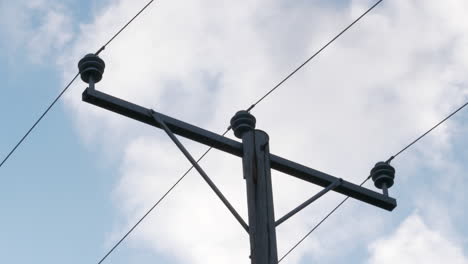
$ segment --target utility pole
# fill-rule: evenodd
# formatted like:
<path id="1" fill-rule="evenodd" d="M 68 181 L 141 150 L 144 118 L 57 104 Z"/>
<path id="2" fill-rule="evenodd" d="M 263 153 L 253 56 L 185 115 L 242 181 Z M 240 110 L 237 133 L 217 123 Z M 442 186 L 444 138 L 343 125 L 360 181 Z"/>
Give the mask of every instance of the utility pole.
<path id="1" fill-rule="evenodd" d="M 383 194 L 378 193 L 325 173 L 313 169 L 275 155 L 269 152 L 269 136 L 263 131 L 255 129 L 256 118 L 246 111 L 238 111 L 231 120 L 231 126 L 236 137 L 241 139 L 242 143 L 203 129 L 143 107 L 95 90 L 95 84 L 101 80 L 104 72 L 105 64 L 103 60 L 94 54 L 87 54 L 78 64 L 82 80 L 90 85 L 82 94 L 83 101 L 147 124 L 164 130 L 191 163 L 244 229 L 249 233 L 250 241 L 250 256 L 252 264 L 278 264 L 276 232 L 276 227 L 313 202 L 331 190 L 383 209 L 391 211 L 396 207 L 396 200 L 388 196 L 388 190 L 393 184 L 395 172 L 394 168 L 385 162 L 379 162 L 371 171 L 371 176 L 376 187 L 383 190 Z M 243 168 L 243 175 L 246 182 L 248 211 L 248 225 L 241 217 L 183 145 L 175 135 L 181 136 L 242 158 Z M 324 187 L 324 189 L 282 217 L 275 221 L 271 176 L 271 168 L 311 183 Z"/>
<path id="2" fill-rule="evenodd" d="M 239 111 L 231 120 L 231 126 L 236 136 L 242 139 L 243 149 L 243 170 L 244 178 L 246 182 L 249 224 L 249 231 L 252 263 L 267 264 L 274 264 L 278 263 L 276 237 L 272 188 L 270 168 L 269 137 L 265 132 L 255 129 L 256 120 L 252 115 L 245 111 Z"/>

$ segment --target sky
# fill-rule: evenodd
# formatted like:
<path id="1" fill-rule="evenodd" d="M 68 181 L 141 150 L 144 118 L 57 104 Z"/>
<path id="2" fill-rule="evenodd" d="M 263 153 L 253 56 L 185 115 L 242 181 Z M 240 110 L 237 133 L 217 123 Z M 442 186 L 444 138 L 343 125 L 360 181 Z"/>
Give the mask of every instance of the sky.
<path id="1" fill-rule="evenodd" d="M 271 153 L 359 184 L 377 162 L 389 158 L 468 99 L 468 22 L 468 2 L 461 0 L 386 0 L 254 109 L 258 128 L 269 133 Z M 87 84 L 78 79 L 0 170 L 0 263 L 96 263 L 144 213 L 190 166 L 178 149 L 162 131 L 85 103 L 80 98 Z M 247 108 L 375 2 L 369 0 L 339 1 L 250 0 L 246 1 L 208 0 L 183 2 L 159 0 L 155 2 L 100 54 L 107 66 L 102 81 L 97 84 L 99 90 L 221 134 L 237 111 Z M 465 224 L 467 199 L 466 190 L 468 113 L 465 109 L 391 162 L 396 170 L 395 184 L 389 191 L 399 205 L 391 212 L 351 199 L 287 257 L 282 263 L 450 263 L 468 263 L 468 229 Z M 76 73 L 78 61 L 86 54 L 95 52 L 147 2 L 142 0 L 71 1 L 67 0 L 0 0 L 0 77 L 2 81 L 0 157 L 4 157 Z M 190 173 L 156 209 L 104 263 L 160 263 L 175 264 L 248 263 L 249 248 L 247 235 L 195 171 Z M 243 217 L 247 219 L 246 196 L 240 159 L 213 149 L 200 164 Z M 345 197 L 330 192 L 277 228 L 279 258 Z M 322 188 L 272 170 L 276 219 L 316 193 Z M 206 150 L 206 146 L 181 139 L 195 158 Z M 378 191 L 369 181 L 365 187 Z M 231 132 L 226 136 L 237 140 Z"/>

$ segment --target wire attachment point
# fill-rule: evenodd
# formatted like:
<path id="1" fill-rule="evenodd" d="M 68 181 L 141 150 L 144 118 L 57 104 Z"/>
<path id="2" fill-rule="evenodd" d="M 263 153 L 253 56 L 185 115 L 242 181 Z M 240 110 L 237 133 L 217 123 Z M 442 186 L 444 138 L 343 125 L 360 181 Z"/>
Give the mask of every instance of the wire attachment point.
<path id="1" fill-rule="evenodd" d="M 383 190 L 383 194 L 387 196 L 388 196 L 388 188 L 392 187 L 394 183 L 395 173 L 395 169 L 390 165 L 386 162 L 378 162 L 371 171 L 371 176 L 375 186 L 376 187 Z"/>
<path id="2" fill-rule="evenodd" d="M 87 83 L 90 84 L 90 88 L 94 89 L 94 84 L 99 82 L 102 78 L 104 72 L 105 66 L 105 62 L 101 58 L 94 54 L 88 54 L 80 60 L 78 66 L 81 77 L 82 80 Z"/>
<path id="3" fill-rule="evenodd" d="M 105 50 L 106 46 L 105 45 L 101 47 L 94 55 L 98 56 L 101 52 Z"/>
<path id="4" fill-rule="evenodd" d="M 255 129 L 256 121 L 255 117 L 252 115 L 247 111 L 238 111 L 231 120 L 231 127 L 233 130 L 236 137 L 241 138 L 244 133 L 251 130 Z"/>

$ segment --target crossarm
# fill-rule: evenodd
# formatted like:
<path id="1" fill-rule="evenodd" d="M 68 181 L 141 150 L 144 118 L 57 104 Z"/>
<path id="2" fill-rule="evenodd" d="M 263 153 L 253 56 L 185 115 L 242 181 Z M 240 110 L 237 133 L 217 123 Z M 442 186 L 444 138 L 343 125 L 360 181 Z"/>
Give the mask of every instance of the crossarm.
<path id="1" fill-rule="evenodd" d="M 328 174 L 322 172 L 274 155 L 271 155 L 270 159 L 271 163 L 271 168 L 298 178 L 315 184 L 324 187 L 328 186 L 337 180 L 337 178 Z M 390 211 L 396 207 L 396 200 L 393 198 L 376 192 L 344 180 L 339 186 L 333 190 L 337 192 L 353 198 L 373 205 Z"/>
<path id="2" fill-rule="evenodd" d="M 157 113 L 160 118 L 170 129 L 173 133 L 237 156 L 242 158 L 242 144 L 239 142 L 165 115 Z M 150 113 L 150 109 L 146 108 L 140 106 L 98 91 L 88 88 L 83 93 L 82 97 L 84 101 L 100 107 L 156 127 L 162 128 L 161 124 L 156 121 Z M 328 186 L 337 180 L 338 178 L 291 161 L 275 155 L 271 154 L 270 158 L 271 164 L 271 168 L 285 173 L 308 182 L 324 187 Z M 390 211 L 396 207 L 396 201 L 395 199 L 346 181 L 343 181 L 334 191 L 353 198 Z"/>

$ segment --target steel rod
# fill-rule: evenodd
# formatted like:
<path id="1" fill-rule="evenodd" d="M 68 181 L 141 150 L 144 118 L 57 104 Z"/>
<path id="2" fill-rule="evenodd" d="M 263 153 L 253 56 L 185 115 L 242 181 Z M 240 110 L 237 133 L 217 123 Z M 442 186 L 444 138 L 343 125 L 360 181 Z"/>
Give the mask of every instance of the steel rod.
<path id="1" fill-rule="evenodd" d="M 275 225 L 278 226 L 297 213 L 318 199 L 331 190 L 335 189 L 337 187 L 341 184 L 343 180 L 339 179 L 334 182 L 322 190 L 306 201 L 304 202 L 288 213 L 275 222 Z"/>
<path id="2" fill-rule="evenodd" d="M 181 151 L 211 188 L 224 204 L 233 215 L 247 232 L 249 232 L 249 228 L 245 221 L 242 218 L 234 208 L 224 196 L 214 183 L 200 166 L 174 134 L 165 123 L 158 115 L 154 110 L 149 110 L 154 119 L 161 124 L 162 128 Z"/>

